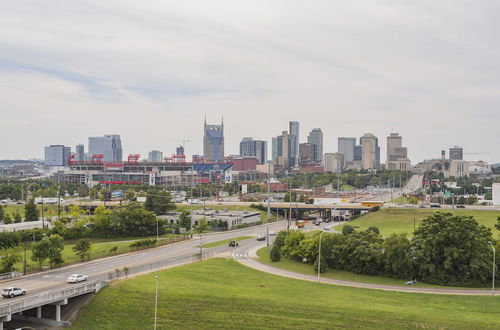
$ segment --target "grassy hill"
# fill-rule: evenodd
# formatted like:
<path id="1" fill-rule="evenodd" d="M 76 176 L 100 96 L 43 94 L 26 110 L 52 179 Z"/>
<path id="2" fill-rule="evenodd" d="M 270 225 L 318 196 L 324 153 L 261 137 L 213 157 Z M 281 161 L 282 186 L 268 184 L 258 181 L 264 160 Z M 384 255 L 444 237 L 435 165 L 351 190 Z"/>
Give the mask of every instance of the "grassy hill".
<path id="1" fill-rule="evenodd" d="M 451 296 L 402 293 L 341 287 L 280 277 L 260 272 L 243 266 L 231 259 L 218 258 L 113 283 L 95 296 L 73 323 L 72 329 L 141 329 L 152 328 L 154 319 L 155 275 L 159 275 L 158 329 L 322 329 L 345 328 L 398 329 L 417 328 L 461 329 L 492 329 L 500 325 L 500 299 L 496 297 Z"/>
<path id="2" fill-rule="evenodd" d="M 421 221 L 438 210 L 432 209 L 406 208 L 384 208 L 376 212 L 372 212 L 362 216 L 348 223 L 353 226 L 359 227 L 359 229 L 366 229 L 371 226 L 378 227 L 382 235 L 388 235 L 392 233 L 404 233 L 413 234 L 414 218 L 417 228 Z M 438 212 L 452 212 L 455 214 L 472 216 L 480 223 L 493 230 L 492 231 L 495 238 L 499 233 L 494 226 L 497 220 L 500 215 L 500 211 L 457 210 L 453 211 L 443 209 Z"/>

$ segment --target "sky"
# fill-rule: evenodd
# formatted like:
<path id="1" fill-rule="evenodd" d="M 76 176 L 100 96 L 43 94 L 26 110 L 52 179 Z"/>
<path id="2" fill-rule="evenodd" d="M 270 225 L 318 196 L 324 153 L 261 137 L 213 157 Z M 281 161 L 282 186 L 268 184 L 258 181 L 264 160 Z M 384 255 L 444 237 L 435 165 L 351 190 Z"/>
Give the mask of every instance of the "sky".
<path id="1" fill-rule="evenodd" d="M 440 151 L 456 145 L 463 146 L 466 159 L 500 162 L 500 45 L 498 41 L 500 1 L 425 0 L 273 1 L 172 1 L 168 0 L 132 1 L 119 0 L 51 1 L 0 0 L 0 137 L 2 141 L 0 159 L 43 158 L 43 147 L 52 144 L 75 145 L 82 142 L 87 149 L 89 135 L 121 134 L 124 155 L 137 152 L 144 158 L 151 149 L 162 150 L 167 157 L 184 140 L 187 155 L 203 153 L 203 123 L 205 115 L 209 124 L 218 124 L 224 117 L 226 154 L 238 154 L 240 140 L 246 136 L 269 141 L 287 128 L 290 120 L 300 121 L 300 142 L 306 142 L 309 131 L 318 126 L 324 132 L 324 152 L 336 152 L 338 136 L 359 137 L 368 132 L 378 135 L 383 162 L 386 154 L 386 137 L 392 132 L 400 133 L 413 163 L 440 156 Z"/>

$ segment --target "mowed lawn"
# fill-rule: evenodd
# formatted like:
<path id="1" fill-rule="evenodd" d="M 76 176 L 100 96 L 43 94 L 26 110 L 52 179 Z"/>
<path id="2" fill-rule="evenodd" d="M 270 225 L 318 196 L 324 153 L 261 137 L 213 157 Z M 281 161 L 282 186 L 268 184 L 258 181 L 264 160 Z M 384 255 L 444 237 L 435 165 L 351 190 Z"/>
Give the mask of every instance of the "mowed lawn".
<path id="1" fill-rule="evenodd" d="M 407 233 L 412 236 L 414 225 L 414 218 L 417 229 L 422 220 L 436 212 L 451 212 L 454 214 L 472 216 L 480 223 L 493 230 L 492 231 L 495 238 L 500 233 L 494 226 L 497 220 L 500 215 L 500 211 L 466 210 L 457 210 L 453 211 L 444 209 L 443 210 L 410 208 L 384 208 L 376 212 L 371 212 L 348 223 L 362 230 L 374 225 L 379 228 L 381 234 L 386 236 L 392 233 Z"/>
<path id="2" fill-rule="evenodd" d="M 99 292 L 83 310 L 73 323 L 72 329 L 152 329 L 154 319 L 155 275 L 159 276 L 158 329 L 322 329 L 345 328 L 399 329 L 429 328 L 434 329 L 495 329 L 500 323 L 500 298 L 489 296 L 480 297 L 415 294 L 342 287 L 281 277 L 257 271 L 246 267 L 231 259 L 217 258 L 113 283 Z"/>

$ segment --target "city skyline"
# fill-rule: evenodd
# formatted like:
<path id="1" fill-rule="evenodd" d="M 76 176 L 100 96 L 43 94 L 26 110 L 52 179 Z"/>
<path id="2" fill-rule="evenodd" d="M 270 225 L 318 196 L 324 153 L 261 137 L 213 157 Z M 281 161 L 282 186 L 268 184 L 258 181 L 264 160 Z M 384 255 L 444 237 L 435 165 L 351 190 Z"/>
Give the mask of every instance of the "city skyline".
<path id="1" fill-rule="evenodd" d="M 180 140 L 197 141 L 186 143 L 186 154 L 203 154 L 203 136 L 198 128 L 203 117 L 226 119 L 226 154 L 237 154 L 240 139 L 244 136 L 267 140 L 287 127 L 288 119 L 300 122 L 301 138 L 317 126 L 324 131 L 324 152 L 335 152 L 338 136 L 360 136 L 368 131 L 382 139 L 393 131 L 403 135 L 412 161 L 439 156 L 441 150 L 457 145 L 472 153 L 490 152 L 486 155 L 467 155 L 469 159 L 500 163 L 500 149 L 496 146 L 500 138 L 498 108 L 500 104 L 499 46 L 496 39 L 498 3 L 475 1 L 473 17 L 467 4 L 429 1 L 367 4 L 363 2 L 327 2 L 304 11 L 299 1 L 276 2 L 273 6 L 257 1 L 248 4 L 214 1 L 210 5 L 167 2 L 148 8 L 132 3 L 122 2 L 105 6 L 96 1 L 86 1 L 83 5 L 47 3 L 32 5 L 32 11 L 19 2 L 6 3 L 0 17 L 10 28 L 0 35 L 0 99 L 3 115 L 0 127 L 3 136 L 15 137 L 22 131 L 22 137 L 2 148 L 0 158 L 42 158 L 41 146 L 61 143 L 74 146 L 87 138 L 113 132 L 122 136 L 126 154 L 138 153 L 143 156 L 155 149 L 173 153 Z M 387 154 L 383 144 L 381 155 Z"/>

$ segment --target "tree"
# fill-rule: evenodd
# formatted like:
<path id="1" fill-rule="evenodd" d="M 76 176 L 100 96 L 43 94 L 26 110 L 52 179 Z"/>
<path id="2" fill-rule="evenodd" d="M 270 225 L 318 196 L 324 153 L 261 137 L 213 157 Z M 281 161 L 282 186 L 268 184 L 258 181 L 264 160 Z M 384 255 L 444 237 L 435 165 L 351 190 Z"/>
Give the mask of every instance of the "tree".
<path id="1" fill-rule="evenodd" d="M 281 257 L 281 254 L 280 249 L 277 245 L 273 245 L 270 252 L 270 258 L 272 262 L 276 262 L 280 261 Z"/>
<path id="2" fill-rule="evenodd" d="M 20 213 L 16 212 L 14 215 L 14 222 L 17 223 L 21 223 L 22 221 L 22 215 L 21 217 Z"/>
<path id="3" fill-rule="evenodd" d="M 371 231 L 377 234 L 380 234 L 379 228 L 375 226 L 371 226 L 366 230 Z"/>
<path id="4" fill-rule="evenodd" d="M 500 231 L 500 216 L 498 216 L 497 219 L 497 223 L 495 225 L 496 229 Z"/>
<path id="5" fill-rule="evenodd" d="M 54 265 L 59 265 L 63 263 L 64 261 L 62 257 L 62 251 L 64 248 L 64 243 L 63 238 L 59 235 L 55 234 L 48 237 L 49 245 L 49 253 L 48 257 L 51 268 Z"/>
<path id="6" fill-rule="evenodd" d="M 125 199 L 129 200 L 127 201 L 131 201 L 135 200 L 136 196 L 135 192 L 132 190 L 127 190 L 125 194 Z"/>
<path id="7" fill-rule="evenodd" d="M 35 204 L 34 199 L 30 199 L 25 205 L 25 221 L 38 221 L 39 219 L 39 212 Z"/>
<path id="8" fill-rule="evenodd" d="M 280 251 L 286 256 L 297 261 L 302 261 L 302 257 L 300 246 L 301 241 L 305 239 L 305 235 L 303 232 L 296 230 L 290 230 L 286 236 L 284 245 Z"/>
<path id="9" fill-rule="evenodd" d="M 185 228 L 187 231 L 191 229 L 191 216 L 189 211 L 185 210 L 183 210 L 180 215 L 179 221 L 180 227 Z"/>
<path id="10" fill-rule="evenodd" d="M 411 241 L 407 239 L 405 234 L 393 234 L 385 239 L 382 245 L 384 260 L 384 272 L 386 276 L 402 279 L 412 279 L 414 274 L 413 265 L 413 256 L 411 246 Z"/>
<path id="11" fill-rule="evenodd" d="M 355 228 L 348 224 L 347 224 L 345 225 L 344 225 L 342 229 L 342 233 L 343 235 L 347 235 L 352 234 L 355 230 L 353 229 Z"/>
<path id="12" fill-rule="evenodd" d="M 418 278 L 425 282 L 443 285 L 468 285 L 472 286 L 484 284 L 490 275 L 491 257 L 491 250 L 488 242 L 493 241 L 490 229 L 478 224 L 472 216 L 455 215 L 451 213 L 437 212 L 425 219 L 415 233 L 413 240 L 413 248 L 415 252 L 415 259 L 416 271 Z"/>
<path id="13" fill-rule="evenodd" d="M 0 207 L 0 221 L 3 221 L 4 220 L 4 216 L 5 212 L 4 213 L 4 208 L 1 204 Z"/>
<path id="14" fill-rule="evenodd" d="M 206 220 L 205 219 L 201 219 L 198 224 L 197 229 L 198 233 L 202 233 L 208 229 L 208 225 Z"/>
<path id="15" fill-rule="evenodd" d="M 10 215 L 11 214 L 5 213 L 3 217 L 3 223 L 6 224 L 10 224 L 12 223 L 12 219 Z"/>
<path id="16" fill-rule="evenodd" d="M 42 240 L 32 245 L 32 254 L 31 259 L 39 264 L 39 268 L 40 270 L 44 262 L 49 256 L 50 243 L 49 242 L 47 237 L 44 237 Z"/>
<path id="17" fill-rule="evenodd" d="M 170 192 L 166 191 L 149 191 L 146 196 L 146 201 L 144 205 L 145 209 L 149 211 L 153 212 L 157 215 L 161 215 L 166 213 L 170 210 L 175 209 L 175 204 L 171 200 Z"/>
<path id="18" fill-rule="evenodd" d="M 18 252 L 13 249 L 5 249 L 7 250 L 2 250 L 2 254 L 0 258 L 0 273 L 4 273 L 16 271 L 16 269 L 15 264 L 23 259 L 19 256 Z"/>
<path id="19" fill-rule="evenodd" d="M 81 239 L 81 240 L 77 242 L 75 246 L 72 249 L 80 258 L 82 262 L 86 259 L 90 259 L 91 242 L 87 239 Z"/>

